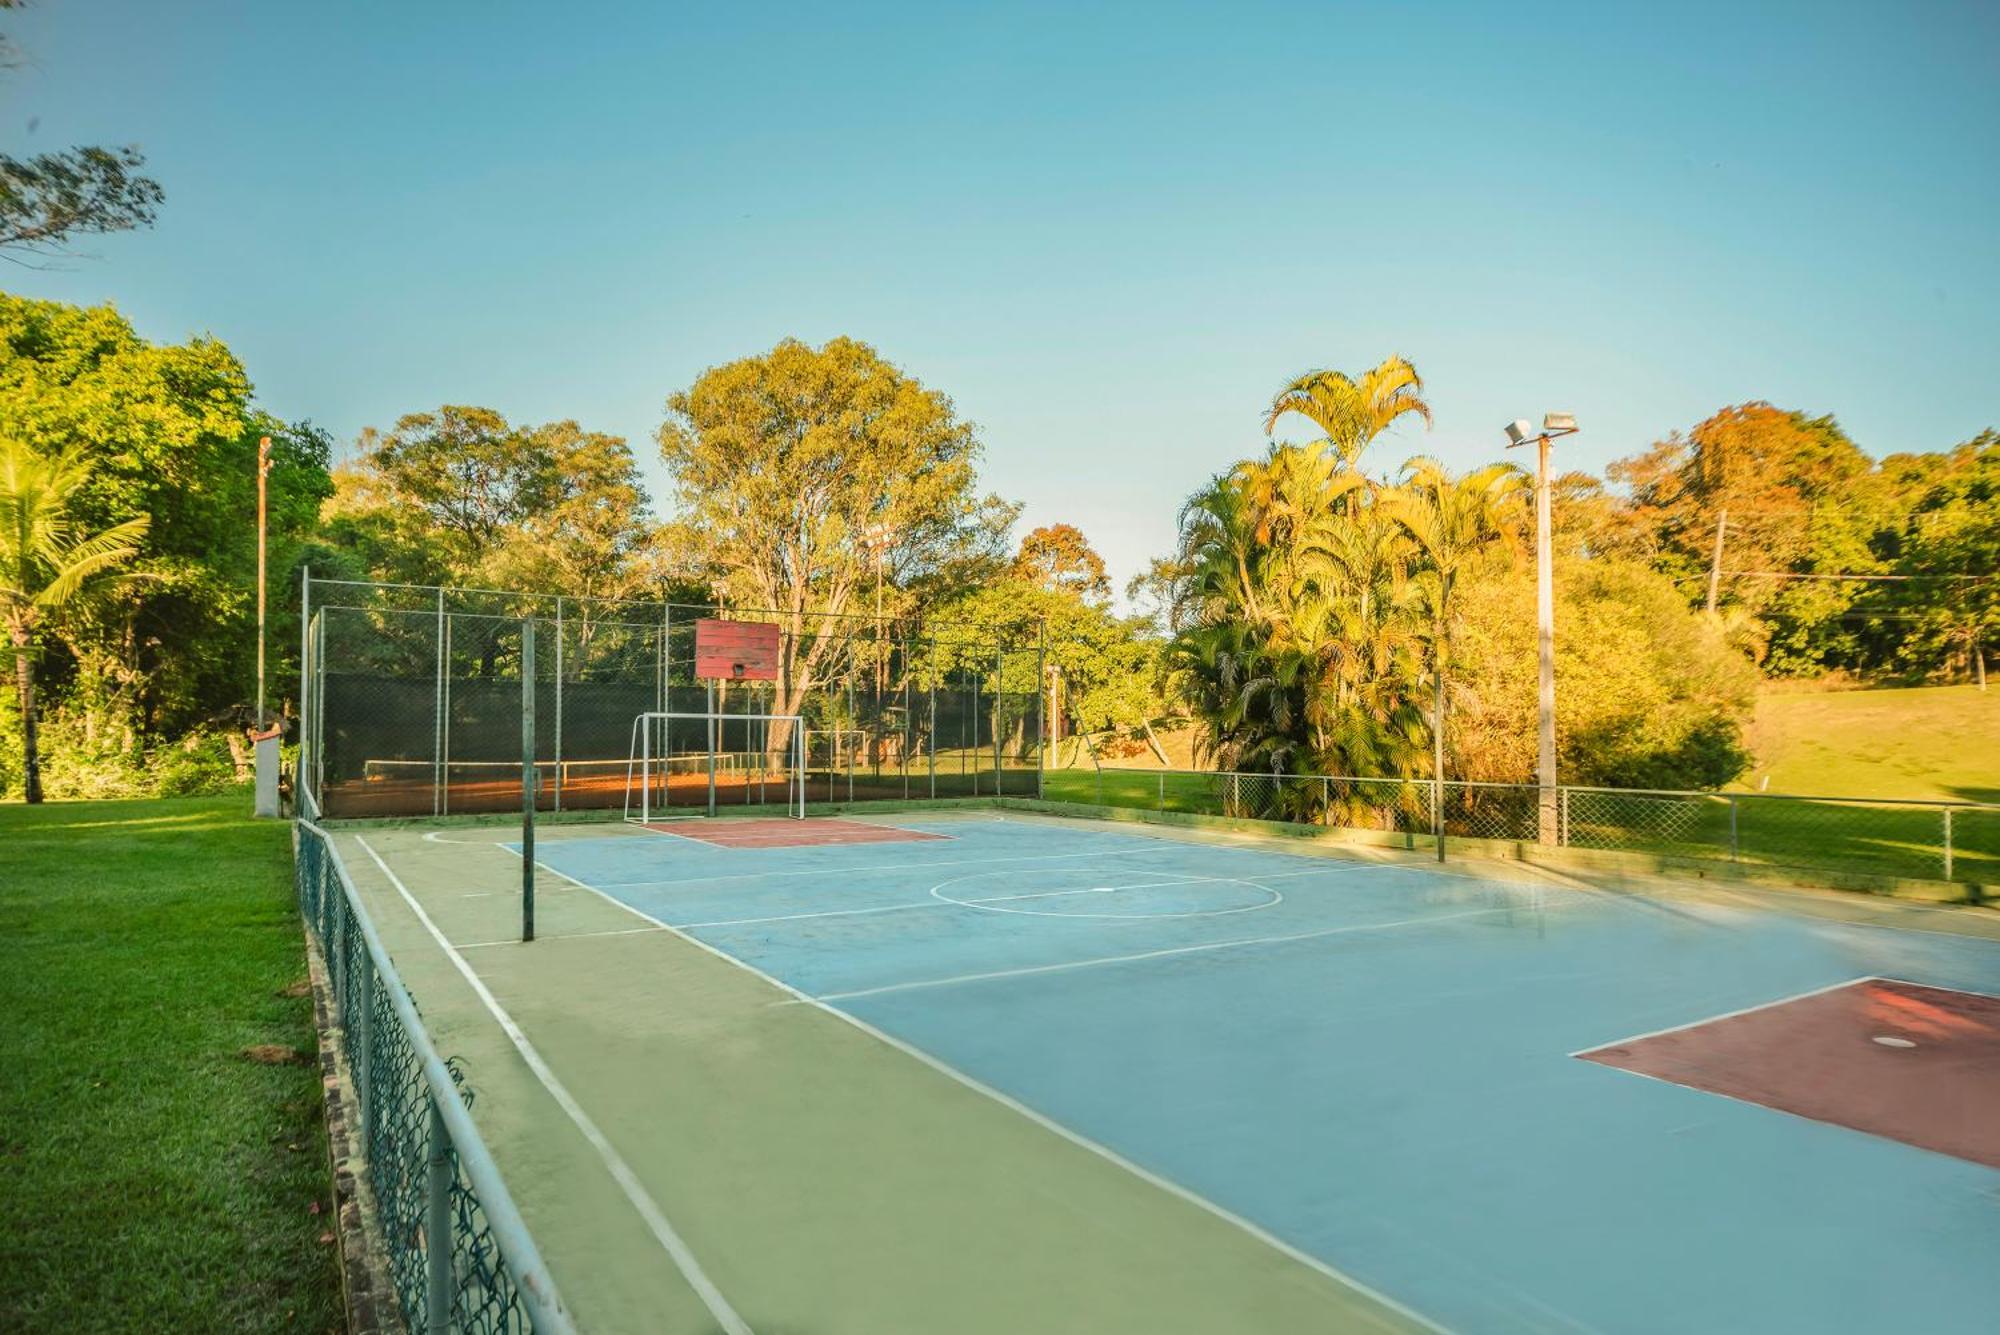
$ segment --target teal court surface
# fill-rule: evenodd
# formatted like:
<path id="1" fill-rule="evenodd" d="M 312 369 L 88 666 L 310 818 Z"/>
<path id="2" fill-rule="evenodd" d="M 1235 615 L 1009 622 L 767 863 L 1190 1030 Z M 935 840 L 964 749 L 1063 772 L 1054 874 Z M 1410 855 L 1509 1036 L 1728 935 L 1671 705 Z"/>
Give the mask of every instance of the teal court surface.
<path id="1" fill-rule="evenodd" d="M 1737 892 L 1639 893 L 1389 856 L 1341 858 L 1304 845 L 988 811 L 920 811 L 839 823 L 758 821 L 544 827 L 539 836 L 538 941 L 518 942 L 519 844 L 505 826 L 344 827 L 334 842 L 442 1051 L 458 1056 L 476 1095 L 473 1112 L 579 1326 L 589 1330 L 929 1331 L 1992 1331 L 2000 1301 L 2000 1177 L 1980 1124 L 2000 1117 L 1971 1068 L 1994 1054 L 1985 1000 L 2000 992 L 2000 915 Z M 1922 1108 L 1898 1106 L 1899 1061 L 1925 1062 Z"/>

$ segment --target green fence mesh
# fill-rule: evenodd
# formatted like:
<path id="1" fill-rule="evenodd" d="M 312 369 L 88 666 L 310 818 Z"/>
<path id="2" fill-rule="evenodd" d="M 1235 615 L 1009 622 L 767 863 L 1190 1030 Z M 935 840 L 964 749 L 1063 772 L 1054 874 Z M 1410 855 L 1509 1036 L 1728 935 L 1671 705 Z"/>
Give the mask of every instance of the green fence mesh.
<path id="1" fill-rule="evenodd" d="M 796 714 L 806 721 L 807 800 L 825 803 L 1037 794 L 1043 732 L 1040 646 L 985 646 L 920 634 L 878 637 L 871 622 L 820 637 L 797 660 L 809 666 L 803 688 L 768 682 L 710 683 L 694 676 L 696 610 L 668 605 L 333 584 L 319 586 L 308 630 L 304 778 L 329 817 L 437 815 L 518 810 L 521 803 L 522 625 L 535 621 L 536 797 L 538 810 L 619 809 L 625 805 L 634 721 L 642 712 Z M 718 738 L 718 804 L 754 805 L 782 751 L 761 765 L 750 758 L 760 741 L 726 726 Z M 705 723 L 674 722 L 659 741 L 668 756 L 699 757 L 705 774 L 710 744 Z M 755 620 L 766 614 L 734 611 L 718 615 Z"/>
<path id="2" fill-rule="evenodd" d="M 1432 836 L 1432 804 L 1439 803 L 1445 837 L 1600 850 L 1620 850 L 1744 865 L 1835 871 L 1961 883 L 1978 899 L 2000 881 L 2000 806 L 1911 800 L 1811 798 L 1757 793 L 1601 789 L 1561 786 L 1547 792 L 1533 784 L 1473 783 L 1299 775 L 1199 772 L 1083 766 L 1048 772 L 1045 787 L 1049 798 L 1109 806 L 1268 820 L 1397 835 L 1409 847 Z"/>
<path id="3" fill-rule="evenodd" d="M 570 1329 L 510 1200 L 493 1205 L 503 1221 L 491 1217 L 473 1176 L 487 1178 L 485 1195 L 504 1197 L 486 1150 L 469 1131 L 451 1132 L 442 1099 L 471 1106 L 472 1094 L 453 1063 L 439 1059 L 414 1025 L 415 1005 L 364 929 L 358 903 L 326 835 L 307 822 L 297 826 L 296 884 L 301 911 L 326 961 L 336 1021 L 342 1029 L 365 1154 L 365 1169 L 405 1326 L 412 1330 L 431 1330 L 434 1310 L 454 1332 L 566 1331 Z"/>

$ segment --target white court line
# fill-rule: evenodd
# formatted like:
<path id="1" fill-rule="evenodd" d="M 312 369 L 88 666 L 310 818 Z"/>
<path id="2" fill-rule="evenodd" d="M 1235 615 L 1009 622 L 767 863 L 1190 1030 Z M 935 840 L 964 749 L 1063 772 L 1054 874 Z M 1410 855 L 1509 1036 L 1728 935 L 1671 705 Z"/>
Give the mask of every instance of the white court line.
<path id="1" fill-rule="evenodd" d="M 595 894 L 613 906 L 668 931 L 694 947 L 757 978 L 773 988 L 844 1023 L 967 1088 L 990 1099 L 1066 1141 L 1134 1175 L 1142 1181 L 1233 1226 L 1291 1260 L 1376 1303 L 1436 1335 L 1450 1335 L 1443 1326 L 1207 1198 L 1136 1163 L 1103 1144 L 1073 1130 L 1016 1099 L 854 1015 L 806 993 L 768 973 L 596 887 L 537 860 L 538 866 L 582 889 Z"/>
<path id="2" fill-rule="evenodd" d="M 1744 1007 L 1706 1016 L 1684 1023 L 1595 1044 L 1568 1054 L 1572 1057 L 1583 1057 L 1588 1054 L 1694 1028 L 1836 991 L 1869 981 L 1882 981 L 1874 975 L 1863 975 Z"/>
<path id="3" fill-rule="evenodd" d="M 903 913 L 909 909 L 945 909 L 976 903 L 1003 903 L 1009 899 L 1059 899 L 1064 895 L 1093 895 L 1105 889 L 1147 889 L 1153 885 L 1178 885 L 1179 881 L 1145 881 L 1139 885 L 1091 885 L 1086 889 L 1039 889 L 1028 895 L 989 895 L 984 899 L 919 899 L 913 903 L 883 903 L 869 909 L 821 909 L 815 913 L 773 913 L 767 917 L 721 917 L 705 923 L 673 923 L 689 932 L 699 927 L 751 927 L 757 923 L 797 923 L 813 917 L 859 917 L 865 913 Z M 536 858 L 536 865 L 547 865 Z"/>
<path id="4" fill-rule="evenodd" d="M 819 1001 L 833 1001 L 976 982 L 1044 974 L 1257 945 L 1274 944 L 1380 930 L 1514 911 L 1510 908 L 1491 908 L 1408 918 L 1381 923 L 1357 925 L 1295 933 L 1246 938 L 1058 963 L 959 975 L 820 994 Z"/>
<path id="5" fill-rule="evenodd" d="M 1130 855 L 1147 852 L 1166 851 L 1164 846 L 1160 849 L 1120 849 L 1103 851 L 993 858 L 962 859 L 912 863 L 874 864 L 851 867 L 818 867 L 800 870 L 742 873 L 664 880 L 607 882 L 601 891 L 631 888 L 696 885 L 717 881 L 751 879 L 771 879 L 802 876 L 825 877 L 831 874 L 880 871 L 921 871 L 936 867 L 971 865 L 995 865 L 1005 863 Z"/>
<path id="6" fill-rule="evenodd" d="M 1216 881 L 1234 883 L 1233 878 L 1196 877 L 1112 886 L 1029 893 L 960 900 L 933 898 L 922 901 L 884 906 L 680 923 L 674 925 L 683 930 L 867 915 L 923 909 L 931 909 L 1080 895 L 1111 891 Z"/>
<path id="7" fill-rule="evenodd" d="M 660 930 L 652 927 L 547 935 L 536 935 L 534 942 L 625 936 L 650 933 Z M 531 944 L 517 937 L 460 944 L 455 948 L 462 950 L 502 946 Z"/>
<path id="8" fill-rule="evenodd" d="M 489 1010 L 537 1077 L 597 1152 L 620 1187 L 723 1331 L 730 1335 L 755 1335 L 750 1326 L 734 1309 L 702 1269 L 696 1258 L 624 1159 L 568 1091 L 523 1032 L 401 881 L 363 837 L 356 835 L 356 843 L 366 851 Z"/>
<path id="9" fill-rule="evenodd" d="M 1585 1057 L 1589 1054 L 1703 1026 L 1870 982 L 1897 984 L 1929 990 L 1954 992 L 1975 996 L 1992 996 L 1971 989 L 1950 987 L 1876 975 L 1863 975 L 1857 977 L 1789 995 L 1769 1001 L 1708 1016 L 1683 1024 L 1655 1030 L 1597 1044 L 1568 1054 L 1572 1057 Z"/>

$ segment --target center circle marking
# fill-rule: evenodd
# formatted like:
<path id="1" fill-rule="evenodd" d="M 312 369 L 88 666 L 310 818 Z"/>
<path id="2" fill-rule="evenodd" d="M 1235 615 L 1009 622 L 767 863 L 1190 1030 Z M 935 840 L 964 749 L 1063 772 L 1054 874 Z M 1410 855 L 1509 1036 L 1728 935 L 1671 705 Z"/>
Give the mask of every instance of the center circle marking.
<path id="1" fill-rule="evenodd" d="M 950 893 L 952 887 L 1009 874 L 989 871 L 954 878 L 931 887 L 929 895 L 947 904 L 983 911 L 1058 918 L 1134 921 L 1222 916 L 1270 908 L 1284 899 L 1277 889 L 1247 878 L 1171 876 L 1162 873 L 1158 881 L 1126 885 L 1085 886 L 1039 891 L 1029 890 L 984 897 Z M 1111 895 L 1134 894 L 1150 890 L 1191 890 L 1205 886 L 1245 887 L 1264 896 L 1254 902 L 1219 908 L 1155 912 L 1120 912 L 1074 911 L 1037 907 L 1048 900 L 1073 899 Z"/>

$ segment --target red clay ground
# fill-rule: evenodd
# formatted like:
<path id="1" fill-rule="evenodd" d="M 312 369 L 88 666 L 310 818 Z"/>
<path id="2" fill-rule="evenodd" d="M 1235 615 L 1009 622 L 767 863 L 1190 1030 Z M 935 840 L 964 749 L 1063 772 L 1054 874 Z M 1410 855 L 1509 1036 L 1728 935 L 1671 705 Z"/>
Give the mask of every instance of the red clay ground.
<path id="1" fill-rule="evenodd" d="M 1883 979 L 1867 979 L 1679 1029 L 1576 1054 L 1586 1060 L 1892 1139 L 2000 1168 L 2000 997 Z"/>
<path id="2" fill-rule="evenodd" d="M 944 840 L 950 836 L 827 817 L 804 819 L 703 819 L 646 825 L 647 829 L 724 847 L 741 848 L 772 848 Z"/>

